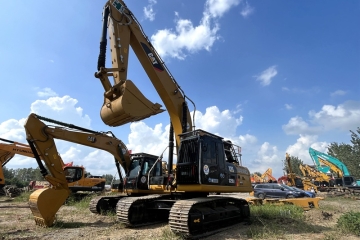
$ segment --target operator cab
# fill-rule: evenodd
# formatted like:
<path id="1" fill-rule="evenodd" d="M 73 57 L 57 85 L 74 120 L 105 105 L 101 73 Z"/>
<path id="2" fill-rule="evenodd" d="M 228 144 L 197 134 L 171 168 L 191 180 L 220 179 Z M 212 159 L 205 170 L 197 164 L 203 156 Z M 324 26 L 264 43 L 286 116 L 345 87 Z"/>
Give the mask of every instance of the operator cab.
<path id="1" fill-rule="evenodd" d="M 130 155 L 131 161 L 130 167 L 128 173 L 124 179 L 125 189 L 131 189 L 148 190 L 150 185 L 156 184 L 162 186 L 164 178 L 162 175 L 162 161 L 158 161 L 159 157 L 154 155 L 152 155 L 145 153 L 136 153 Z"/>
<path id="2" fill-rule="evenodd" d="M 249 188 L 251 188 L 249 171 L 241 165 L 240 155 L 236 153 L 234 146 L 230 141 L 224 141 L 223 138 L 199 129 L 192 132 L 185 133 L 180 135 L 181 141 L 177 163 L 176 176 L 178 184 L 186 185 L 199 184 L 217 186 L 240 186 L 248 177 L 249 184 Z"/>
<path id="3" fill-rule="evenodd" d="M 79 167 L 67 167 L 64 169 L 64 173 L 66 177 L 67 182 L 70 183 L 78 181 L 82 178 L 83 174 L 83 169 Z"/>

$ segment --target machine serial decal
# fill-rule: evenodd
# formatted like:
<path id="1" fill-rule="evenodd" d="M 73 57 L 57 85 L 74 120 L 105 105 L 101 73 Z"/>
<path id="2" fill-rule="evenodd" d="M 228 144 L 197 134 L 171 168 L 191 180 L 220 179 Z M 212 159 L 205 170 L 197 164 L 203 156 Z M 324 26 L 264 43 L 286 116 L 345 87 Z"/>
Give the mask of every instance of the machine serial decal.
<path id="1" fill-rule="evenodd" d="M 118 0 L 113 0 L 115 1 L 111 4 L 121 13 L 123 13 L 125 8 L 124 7 Z"/>
<path id="2" fill-rule="evenodd" d="M 209 169 L 208 165 L 204 165 L 203 168 L 204 174 L 207 175 L 209 174 Z"/>
<path id="3" fill-rule="evenodd" d="M 235 182 L 235 180 L 233 179 L 229 179 L 229 183 L 230 183 L 234 184 Z"/>
<path id="4" fill-rule="evenodd" d="M 207 180 L 212 183 L 218 183 L 219 182 L 218 179 L 210 178 Z"/>
<path id="5" fill-rule="evenodd" d="M 198 219 L 194 219 L 194 223 L 200 223 L 200 218 Z"/>
<path id="6" fill-rule="evenodd" d="M 155 69 L 156 70 L 160 72 L 164 71 L 164 69 L 160 63 L 160 62 L 149 48 L 147 45 L 141 42 L 141 45 L 144 50 L 146 54 L 149 58 Z"/>

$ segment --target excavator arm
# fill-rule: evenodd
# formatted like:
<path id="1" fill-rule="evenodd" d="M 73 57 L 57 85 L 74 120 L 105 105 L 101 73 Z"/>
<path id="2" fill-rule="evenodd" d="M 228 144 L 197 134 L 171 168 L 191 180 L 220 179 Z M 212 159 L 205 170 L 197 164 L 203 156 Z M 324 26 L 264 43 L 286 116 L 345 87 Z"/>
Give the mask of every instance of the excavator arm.
<path id="1" fill-rule="evenodd" d="M 186 100 L 188 99 L 163 62 L 142 29 L 138 21 L 122 0 L 111 0 L 106 3 L 103 13 L 103 25 L 98 63 L 98 72 L 94 75 L 100 79 L 105 91 L 104 96 L 104 102 L 101 112 L 101 117 L 105 124 L 112 126 L 117 126 L 125 124 L 129 122 L 140 120 L 163 111 L 160 104 L 154 104 L 147 100 L 131 81 L 127 79 L 129 51 L 130 46 L 132 48 L 168 111 L 175 134 L 177 147 L 180 145 L 180 138 L 178 135 L 192 130 L 192 123 Z M 105 57 L 107 40 L 106 37 L 108 29 L 110 39 L 112 68 L 105 68 Z M 109 76 L 113 76 L 114 84 L 110 84 Z"/>
<path id="2" fill-rule="evenodd" d="M 105 150 L 113 155 L 117 164 L 119 175 L 121 175 L 119 164 L 124 168 L 126 172 L 130 164 L 130 159 L 128 151 L 125 144 L 121 140 L 102 132 L 97 132 L 70 124 L 67 124 L 57 121 L 39 116 L 35 114 L 30 114 L 24 126 L 25 127 L 27 139 L 37 161 L 41 172 L 45 179 L 49 181 L 53 187 L 49 189 L 43 189 L 35 191 L 30 197 L 30 207 L 35 218 L 36 223 L 40 225 L 49 226 L 53 224 L 55 218 L 55 214 L 68 197 L 70 192 L 63 168 L 63 163 L 55 145 L 54 139 L 60 139 L 99 149 Z M 43 123 L 43 121 L 54 123 L 61 126 L 49 126 Z M 47 169 L 43 164 L 44 161 Z M 39 158 L 41 154 L 42 159 Z"/>

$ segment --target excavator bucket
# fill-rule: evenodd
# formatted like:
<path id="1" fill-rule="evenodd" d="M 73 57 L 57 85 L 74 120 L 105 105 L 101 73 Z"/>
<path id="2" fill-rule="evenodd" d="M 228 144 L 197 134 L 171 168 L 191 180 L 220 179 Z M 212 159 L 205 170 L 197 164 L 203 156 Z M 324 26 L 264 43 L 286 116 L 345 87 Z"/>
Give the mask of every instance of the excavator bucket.
<path id="1" fill-rule="evenodd" d="M 121 92 L 122 92 L 121 96 L 110 102 L 105 102 L 101 110 L 100 114 L 102 119 L 104 123 L 110 126 L 119 126 L 134 121 L 138 121 L 165 111 L 166 110 L 161 109 L 161 105 L 157 103 L 153 103 L 146 98 L 134 84 L 131 80 L 127 80 L 122 86 Z"/>
<path id="2" fill-rule="evenodd" d="M 56 190 L 51 188 L 46 188 L 37 190 L 30 195 L 29 204 L 35 220 L 36 224 L 45 227 L 49 227 L 54 224 L 55 218 L 56 213 L 65 201 L 70 194 L 69 190 L 63 189 Z"/>

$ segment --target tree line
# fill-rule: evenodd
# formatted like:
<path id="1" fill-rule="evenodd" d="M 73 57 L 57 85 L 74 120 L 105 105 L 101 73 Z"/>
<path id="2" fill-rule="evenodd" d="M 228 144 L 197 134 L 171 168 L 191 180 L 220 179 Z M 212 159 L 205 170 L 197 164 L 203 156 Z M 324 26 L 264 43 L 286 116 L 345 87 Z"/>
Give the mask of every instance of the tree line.
<path id="1" fill-rule="evenodd" d="M 24 168 L 12 169 L 8 169 L 4 166 L 3 171 L 6 185 L 15 185 L 20 188 L 28 186 L 30 181 L 43 181 L 44 179 L 40 172 L 40 171 L 39 167 L 35 168 Z M 106 174 L 101 176 L 106 179 L 106 183 L 104 184 L 111 184 L 112 179 L 113 180 L 114 176 L 110 174 Z M 88 171 L 88 175 L 92 175 L 89 173 Z"/>

